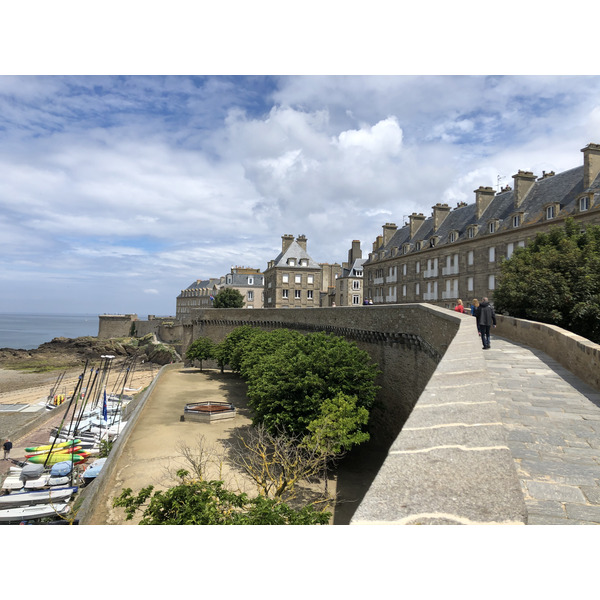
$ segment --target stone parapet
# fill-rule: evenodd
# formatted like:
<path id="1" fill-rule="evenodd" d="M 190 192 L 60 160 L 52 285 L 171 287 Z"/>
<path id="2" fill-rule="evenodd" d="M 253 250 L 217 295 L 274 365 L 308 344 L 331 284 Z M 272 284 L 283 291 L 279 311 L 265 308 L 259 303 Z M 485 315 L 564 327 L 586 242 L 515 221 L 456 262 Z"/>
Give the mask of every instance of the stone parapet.
<path id="1" fill-rule="evenodd" d="M 543 351 L 595 389 L 600 391 L 600 345 L 556 326 L 497 314 L 497 327 L 493 333 L 515 342 Z"/>

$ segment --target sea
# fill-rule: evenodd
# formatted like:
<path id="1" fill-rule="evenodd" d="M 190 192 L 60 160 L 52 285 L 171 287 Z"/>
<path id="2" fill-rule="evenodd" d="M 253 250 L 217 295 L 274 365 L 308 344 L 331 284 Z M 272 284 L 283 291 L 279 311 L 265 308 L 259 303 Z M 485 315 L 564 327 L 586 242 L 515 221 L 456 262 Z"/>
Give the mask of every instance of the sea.
<path id="1" fill-rule="evenodd" d="M 6 348 L 30 350 L 57 337 L 75 338 L 85 336 L 98 336 L 99 319 L 97 314 L 52 314 L 30 313 L 0 313 L 0 348 Z"/>

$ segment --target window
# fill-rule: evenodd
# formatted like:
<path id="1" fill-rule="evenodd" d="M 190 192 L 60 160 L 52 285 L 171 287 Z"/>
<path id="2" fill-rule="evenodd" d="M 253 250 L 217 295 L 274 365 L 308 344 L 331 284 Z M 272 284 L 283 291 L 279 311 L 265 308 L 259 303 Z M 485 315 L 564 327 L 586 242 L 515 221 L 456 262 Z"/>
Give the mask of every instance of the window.
<path id="1" fill-rule="evenodd" d="M 415 271 L 418 275 L 420 272 L 420 261 L 417 261 L 415 267 Z"/>
<path id="2" fill-rule="evenodd" d="M 468 228 L 467 232 L 467 236 L 470 240 L 471 239 L 475 237 L 476 229 L 474 226 L 472 226 Z"/>
<path id="3" fill-rule="evenodd" d="M 491 234 L 496 232 L 496 221 L 490 221 L 488 224 L 488 233 L 490 233 Z"/>
<path id="4" fill-rule="evenodd" d="M 282 292 L 282 298 L 286 299 L 289 298 L 289 290 L 287 289 L 283 289 Z"/>
<path id="5" fill-rule="evenodd" d="M 360 288 L 360 281 L 356 280 L 354 280 L 353 283 L 353 289 L 355 290 L 359 290 Z"/>
<path id="6" fill-rule="evenodd" d="M 468 265 L 473 265 L 474 263 L 474 251 L 472 250 L 471 249 L 468 253 L 467 257 L 468 259 Z"/>
<path id="7" fill-rule="evenodd" d="M 490 290 L 494 290 L 495 288 L 495 275 L 489 275 L 488 280 L 488 289 Z"/>
<path id="8" fill-rule="evenodd" d="M 438 239 L 437 237 L 432 237 L 430 240 L 430 247 L 435 247 L 437 243 Z"/>
<path id="9" fill-rule="evenodd" d="M 546 219 L 551 219 L 555 218 L 555 214 L 556 212 L 554 204 L 546 207 Z"/>
<path id="10" fill-rule="evenodd" d="M 312 300 L 313 298 L 313 290 L 307 290 L 307 299 Z"/>
<path id="11" fill-rule="evenodd" d="M 521 225 L 522 217 L 520 214 L 518 215 L 514 215 L 512 218 L 512 226 L 514 227 L 518 227 Z"/>
<path id="12" fill-rule="evenodd" d="M 308 259 L 300 259 L 299 263 L 301 267 L 302 266 L 308 266 Z"/>
<path id="13" fill-rule="evenodd" d="M 472 276 L 471 276 L 467 278 L 467 287 L 468 291 L 473 291 L 474 287 L 474 280 Z"/>
<path id="14" fill-rule="evenodd" d="M 489 262 L 495 262 L 495 247 L 490 247 L 489 250 Z"/>
<path id="15" fill-rule="evenodd" d="M 420 283 L 417 282 L 415 285 L 415 295 L 420 295 Z"/>
<path id="16" fill-rule="evenodd" d="M 253 285 L 254 283 L 254 278 L 252 277 L 248 277 L 248 285 Z"/>
<path id="17" fill-rule="evenodd" d="M 282 283 L 289 283 L 289 274 L 282 274 Z"/>
<path id="18" fill-rule="evenodd" d="M 289 258 L 287 262 L 288 265 L 291 266 L 295 266 L 296 264 L 296 259 L 294 258 Z"/>
<path id="19" fill-rule="evenodd" d="M 406 276 L 407 274 L 407 266 L 408 265 L 404 264 L 402 266 L 402 272 L 403 276 Z"/>
<path id="20" fill-rule="evenodd" d="M 458 238 L 458 232 L 454 231 L 451 231 L 449 235 L 449 240 L 451 243 L 456 241 Z"/>
<path id="21" fill-rule="evenodd" d="M 585 211 L 589 210 L 590 206 L 590 198 L 587 196 L 579 198 L 579 210 L 581 211 Z"/>
<path id="22" fill-rule="evenodd" d="M 307 283 L 309 284 L 313 284 L 314 282 L 314 275 L 310 274 L 308 274 L 307 277 Z"/>
<path id="23" fill-rule="evenodd" d="M 405 283 L 402 287 L 402 296 L 405 297 L 406 297 L 407 293 L 407 287 Z"/>
<path id="24" fill-rule="evenodd" d="M 295 299 L 301 299 L 301 290 L 295 290 Z"/>
<path id="25" fill-rule="evenodd" d="M 254 292 L 252 291 L 248 291 L 247 294 L 247 300 L 250 301 L 250 302 L 254 300 Z"/>
<path id="26" fill-rule="evenodd" d="M 511 242 L 507 244 L 507 248 L 506 255 L 507 259 L 510 259 L 514 251 L 514 243 Z"/>
<path id="27" fill-rule="evenodd" d="M 300 284 L 301 282 L 301 276 L 300 274 L 296 274 L 295 277 L 295 282 L 296 284 Z"/>
<path id="28" fill-rule="evenodd" d="M 352 298 L 352 304 L 355 305 L 359 305 L 360 303 L 360 296 L 355 294 Z"/>
<path id="29" fill-rule="evenodd" d="M 415 248 L 417 251 L 421 250 L 422 246 L 422 242 L 420 241 L 415 243 Z"/>

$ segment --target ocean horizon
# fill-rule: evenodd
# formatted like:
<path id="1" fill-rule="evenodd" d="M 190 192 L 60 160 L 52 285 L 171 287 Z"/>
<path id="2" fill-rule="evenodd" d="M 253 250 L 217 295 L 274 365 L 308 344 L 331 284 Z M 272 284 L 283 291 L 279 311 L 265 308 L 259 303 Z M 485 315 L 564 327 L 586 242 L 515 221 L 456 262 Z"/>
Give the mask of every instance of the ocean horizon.
<path id="1" fill-rule="evenodd" d="M 0 313 L 0 348 L 4 348 L 30 350 L 57 337 L 75 338 L 86 336 L 97 336 L 99 323 L 98 314 L 81 314 L 63 313 L 55 314 L 33 313 Z"/>

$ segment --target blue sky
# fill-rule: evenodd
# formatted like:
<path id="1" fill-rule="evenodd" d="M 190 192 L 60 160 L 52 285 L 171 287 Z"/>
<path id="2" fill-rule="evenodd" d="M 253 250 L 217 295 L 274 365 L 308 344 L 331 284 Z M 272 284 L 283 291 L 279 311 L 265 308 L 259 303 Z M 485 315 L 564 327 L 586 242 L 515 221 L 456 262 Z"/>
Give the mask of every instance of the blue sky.
<path id="1" fill-rule="evenodd" d="M 244 62 L 238 52 L 221 64 L 200 51 L 195 66 L 190 66 L 190 52 L 175 52 L 167 69 L 160 60 L 161 46 L 142 38 L 141 47 L 152 57 L 133 69 L 130 54 L 108 53 L 104 34 L 101 60 L 94 37 L 81 56 L 65 40 L 66 25 L 43 47 L 49 63 L 34 54 L 17 63 L 0 61 L 0 274 L 0 312 L 30 311 L 51 312 L 174 314 L 176 294 L 196 279 L 224 275 L 235 265 L 262 268 L 280 252 L 282 234 L 307 235 L 309 254 L 319 262 L 343 262 L 353 239 L 360 239 L 365 256 L 386 221 L 401 225 L 414 210 L 428 215 L 436 202 L 474 201 L 473 190 L 482 185 L 510 184 L 518 169 L 560 171 L 582 164 L 580 149 L 590 142 L 600 142 L 600 76 L 548 74 L 546 60 L 527 66 L 542 75 L 483 75 L 502 71 L 494 60 L 480 64 L 399 61 L 395 69 L 379 56 L 371 63 L 394 75 L 368 75 L 356 52 L 364 47 L 352 37 L 337 39 L 335 48 L 356 58 L 351 67 L 326 52 L 314 58 L 286 53 L 290 75 L 268 75 L 286 71 L 277 60 L 283 53 L 273 50 L 264 63 L 261 31 L 237 40 L 251 62 Z M 365 39 L 367 44 L 396 43 L 401 52 L 406 33 L 395 41 L 385 35 L 388 25 L 377 19 L 385 34 Z M 178 43 L 191 43 L 192 36 L 172 34 L 166 39 L 177 51 Z M 269 34 L 279 40 L 287 36 L 292 47 L 300 38 L 288 29 Z M 212 56 L 225 46 L 222 38 L 210 37 Z M 103 15 L 94 15 L 104 27 L 123 27 Z M 354 24 L 369 27 L 369 20 L 356 12 Z M 126 39 L 122 33 L 110 39 L 118 50 Z M 325 41 L 324 28 L 314 40 L 318 49 Z M 452 47 L 460 59 L 462 50 L 458 35 Z M 25 47 L 28 39 L 15 36 L 10 42 Z M 185 73 L 217 73 L 203 76 L 179 75 Z"/>

